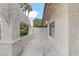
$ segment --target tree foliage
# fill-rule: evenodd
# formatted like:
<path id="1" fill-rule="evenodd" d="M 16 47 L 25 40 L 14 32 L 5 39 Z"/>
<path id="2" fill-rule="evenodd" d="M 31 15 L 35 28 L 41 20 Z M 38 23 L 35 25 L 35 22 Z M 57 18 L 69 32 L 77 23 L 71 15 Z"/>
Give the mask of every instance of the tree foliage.
<path id="1" fill-rule="evenodd" d="M 32 8 L 31 5 L 30 5 L 27 3 L 20 3 L 20 7 L 23 8 L 24 8 L 25 12 L 24 10 L 25 13 L 27 9 L 28 13 L 28 15 L 31 10 L 32 12 Z"/>
<path id="2" fill-rule="evenodd" d="M 22 22 L 20 24 L 20 37 L 26 36 L 28 34 L 29 26 L 28 28 L 27 24 L 26 24 Z"/>
<path id="3" fill-rule="evenodd" d="M 33 20 L 33 27 L 43 27 L 42 19 L 35 18 L 37 19 Z"/>

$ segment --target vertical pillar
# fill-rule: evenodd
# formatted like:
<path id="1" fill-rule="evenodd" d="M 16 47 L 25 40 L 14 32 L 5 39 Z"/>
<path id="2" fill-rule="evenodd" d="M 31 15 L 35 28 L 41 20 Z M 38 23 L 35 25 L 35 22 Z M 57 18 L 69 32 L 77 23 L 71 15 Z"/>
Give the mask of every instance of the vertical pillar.
<path id="1" fill-rule="evenodd" d="M 1 26 L 1 34 L 0 47 L 0 55 L 20 55 L 21 51 L 21 46 L 20 33 L 20 24 L 19 15 L 20 17 L 19 12 L 19 8 L 17 4 L 9 4 L 5 5 L 7 4 L 3 4 L 1 5 L 0 3 L 0 5 L 2 8 L 1 7 L 2 10 L 1 9 L 0 11 L 2 11 L 2 12 L 1 14 L 0 12 L 1 19 L 2 17 Z M 3 7 L 5 11 L 3 12 Z M 6 14 L 5 15 L 5 13 L 6 13 Z M 7 15 L 8 15 L 8 16 L 7 17 Z M 6 20 L 7 20 L 7 21 L 6 22 Z"/>
<path id="2" fill-rule="evenodd" d="M 9 41 L 10 39 L 10 30 L 8 22 L 9 20 L 9 14 L 8 16 L 9 10 L 8 12 L 9 6 L 8 8 L 9 4 L 0 4 L 0 12 L 1 24 L 1 34 L 0 47 L 0 55 L 12 55 L 11 46 L 11 42 Z M 4 12 L 3 13 L 3 11 L 4 11 Z"/>

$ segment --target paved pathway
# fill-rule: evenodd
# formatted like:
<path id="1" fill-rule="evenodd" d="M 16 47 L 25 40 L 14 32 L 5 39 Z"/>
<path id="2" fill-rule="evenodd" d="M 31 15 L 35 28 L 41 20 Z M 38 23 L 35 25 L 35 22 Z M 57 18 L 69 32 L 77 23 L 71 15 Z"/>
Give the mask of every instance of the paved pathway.
<path id="1" fill-rule="evenodd" d="M 48 39 L 48 35 L 47 28 L 33 28 L 33 39 L 30 40 L 26 46 L 26 47 L 23 52 L 22 55 L 23 56 L 44 56 L 48 55 L 49 56 L 54 55 L 58 55 L 57 51 L 55 49 L 50 43 Z"/>

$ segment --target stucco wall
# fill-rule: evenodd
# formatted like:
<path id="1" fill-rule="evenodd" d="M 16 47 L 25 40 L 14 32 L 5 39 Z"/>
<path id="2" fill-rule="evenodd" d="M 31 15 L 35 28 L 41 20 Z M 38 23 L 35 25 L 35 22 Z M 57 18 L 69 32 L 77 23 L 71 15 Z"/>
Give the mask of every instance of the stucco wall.
<path id="1" fill-rule="evenodd" d="M 79 23 L 79 3 L 73 4 L 75 3 L 71 4 L 55 4 L 52 9 L 54 12 L 50 14 L 52 14 L 50 17 L 48 23 L 49 21 L 48 25 L 49 24 L 54 21 L 55 21 L 55 38 L 48 36 L 50 41 L 51 41 L 52 44 L 57 50 L 60 54 L 61 55 L 76 55 L 77 56 L 78 55 L 79 57 L 79 25 L 78 27 Z M 49 25 L 48 28 L 49 30 Z"/>
<path id="2" fill-rule="evenodd" d="M 77 4 L 69 4 L 69 49 L 70 55 L 78 55 L 79 57 L 79 3 L 75 3 Z"/>
<path id="3" fill-rule="evenodd" d="M 10 4 L 9 3 L 7 4 L 0 4 L 0 11 L 1 25 L 1 34 L 0 47 L 0 55 L 19 55 L 21 51 L 20 40 L 20 13 L 19 6 L 16 4 L 12 4 L 14 3 Z M 3 13 L 3 11 L 4 11 L 4 12 Z M 17 42 L 17 43 L 16 44 L 16 42 Z"/>
<path id="4" fill-rule="evenodd" d="M 68 55 L 69 54 L 68 45 L 68 4 L 55 4 L 52 9 L 53 12 L 50 18 L 49 17 L 49 21 L 50 19 L 49 24 L 54 20 L 55 20 L 55 38 L 49 36 L 49 40 L 50 40 L 52 44 L 58 52 L 60 56 L 61 55 Z M 52 5 L 53 5 L 53 4 L 52 3 Z"/>

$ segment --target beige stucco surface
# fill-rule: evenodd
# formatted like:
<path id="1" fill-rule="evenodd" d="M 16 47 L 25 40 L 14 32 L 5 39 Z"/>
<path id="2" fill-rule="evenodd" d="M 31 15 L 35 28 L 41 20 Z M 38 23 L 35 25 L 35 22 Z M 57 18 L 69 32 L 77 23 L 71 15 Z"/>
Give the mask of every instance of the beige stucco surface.
<path id="1" fill-rule="evenodd" d="M 53 8 L 49 8 L 50 12 L 52 9 L 52 12 L 48 14 L 50 14 L 51 15 L 48 20 L 48 24 L 53 23 L 51 22 L 55 21 L 55 38 L 52 37 L 48 35 L 50 42 L 51 40 L 51 45 L 52 43 L 55 47 L 60 53 L 60 54 L 65 55 L 79 55 L 79 42 L 78 44 L 79 38 L 79 25 L 78 27 L 79 23 L 79 4 L 78 3 L 74 3 L 70 4 L 65 3 L 63 4 L 52 4 L 51 7 Z"/>

